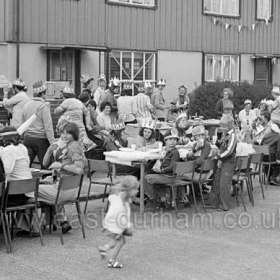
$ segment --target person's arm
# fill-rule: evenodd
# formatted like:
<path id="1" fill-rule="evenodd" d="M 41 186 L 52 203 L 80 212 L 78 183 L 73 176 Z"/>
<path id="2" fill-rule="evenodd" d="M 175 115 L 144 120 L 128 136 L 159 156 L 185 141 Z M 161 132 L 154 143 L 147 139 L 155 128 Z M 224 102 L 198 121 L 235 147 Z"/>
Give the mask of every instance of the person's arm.
<path id="1" fill-rule="evenodd" d="M 92 130 L 91 119 L 89 110 L 88 110 L 84 105 L 82 109 L 85 121 L 85 125 L 88 131 Z"/>
<path id="2" fill-rule="evenodd" d="M 42 115 L 41 116 L 43 121 L 44 129 L 46 133 L 47 138 L 50 144 L 52 144 L 54 141 L 54 133 L 52 119 L 50 111 L 48 107 L 46 106 L 45 105 L 42 111 Z"/>
<path id="3" fill-rule="evenodd" d="M 169 166 L 168 166 L 164 168 L 162 168 L 162 173 L 168 173 L 173 172 L 173 169 L 176 162 L 179 162 L 180 158 L 179 153 L 177 152 L 173 152 L 171 158 L 171 160 Z"/>
<path id="4" fill-rule="evenodd" d="M 15 95 L 9 99 L 8 99 L 6 95 L 4 95 L 3 104 L 3 105 L 5 108 L 8 107 L 12 107 L 14 106 L 21 101 L 21 99 L 19 95 L 17 94 Z"/>
<path id="5" fill-rule="evenodd" d="M 222 153 L 219 156 L 219 158 L 226 158 L 226 157 L 231 155 L 233 152 L 236 145 L 236 139 L 234 134 L 231 134 L 231 138 L 228 145 L 227 149 Z"/>
<path id="6" fill-rule="evenodd" d="M 280 161 L 280 136 L 278 135 L 277 134 L 276 149 L 276 157 L 277 161 Z"/>
<path id="7" fill-rule="evenodd" d="M 211 145 L 207 142 L 205 142 L 205 144 L 201 151 L 201 155 L 200 156 L 196 158 L 196 163 L 199 167 L 201 165 L 203 160 L 207 159 L 210 154 L 211 150 Z"/>
<path id="8" fill-rule="evenodd" d="M 55 144 L 53 144 L 51 145 L 50 145 L 46 152 L 44 157 L 43 160 L 43 166 L 47 168 L 48 168 L 53 161 L 53 146 Z"/>
<path id="9" fill-rule="evenodd" d="M 65 110 L 66 112 L 67 107 L 65 103 L 65 101 L 68 101 L 66 100 L 64 101 L 59 105 L 61 106 L 59 106 L 54 110 L 54 114 L 62 114 Z"/>

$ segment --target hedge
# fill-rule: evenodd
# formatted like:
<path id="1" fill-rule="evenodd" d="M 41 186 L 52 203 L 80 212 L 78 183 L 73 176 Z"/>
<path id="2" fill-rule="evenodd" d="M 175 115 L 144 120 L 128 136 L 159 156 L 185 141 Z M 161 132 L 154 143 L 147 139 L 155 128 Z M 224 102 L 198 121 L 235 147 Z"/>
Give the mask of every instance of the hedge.
<path id="1" fill-rule="evenodd" d="M 231 82 L 222 82 L 218 81 L 216 82 L 211 82 L 201 85 L 197 88 L 190 95 L 190 115 L 192 116 L 197 113 L 198 116 L 202 116 L 207 119 L 218 118 L 217 114 L 215 111 L 215 106 L 218 100 L 221 99 L 222 91 L 225 88 L 230 88 L 234 91 L 233 100 L 234 106 L 237 113 L 244 108 L 244 102 L 247 98 L 251 100 L 254 108 L 258 106 L 261 100 L 265 98 L 268 99 L 273 99 L 271 93 L 272 85 L 260 84 L 250 84 L 247 82 L 243 82 L 238 84 Z"/>

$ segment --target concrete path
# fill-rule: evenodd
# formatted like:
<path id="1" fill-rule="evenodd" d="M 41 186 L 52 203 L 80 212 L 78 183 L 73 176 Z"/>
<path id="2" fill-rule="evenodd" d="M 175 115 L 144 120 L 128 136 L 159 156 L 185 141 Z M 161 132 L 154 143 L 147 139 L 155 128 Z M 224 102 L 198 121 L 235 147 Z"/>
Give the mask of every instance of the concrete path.
<path id="1" fill-rule="evenodd" d="M 44 236 L 45 246 L 41 247 L 39 239 L 15 238 L 13 243 L 14 253 L 6 254 L 3 240 L 0 238 L 0 254 L 1 260 L 0 279 L 52 279 L 56 280 L 77 279 L 119 279 L 139 279 L 143 280 L 154 279 L 195 279 L 199 280 L 239 279 L 259 279 L 280 280 L 280 187 L 269 186 L 266 192 L 266 200 L 262 199 L 259 187 L 254 188 L 255 207 L 251 206 L 246 195 L 247 213 L 243 212 L 242 206 L 236 207 L 230 212 L 222 213 L 210 209 L 206 215 L 195 215 L 194 207 L 190 209 L 181 209 L 178 220 L 171 212 L 153 213 L 147 209 L 144 218 L 139 216 L 137 207 L 133 207 L 133 219 L 136 226 L 133 237 L 129 238 L 119 258 L 124 265 L 122 270 L 107 269 L 106 262 L 101 261 L 95 247 L 104 243 L 108 240 L 100 230 L 101 213 L 103 208 L 102 201 L 91 201 L 88 208 L 89 213 L 85 220 L 86 226 L 86 239 L 82 238 L 81 231 L 77 224 L 76 216 L 70 213 L 75 213 L 75 209 L 71 206 L 67 208 L 67 212 L 74 228 L 69 234 L 64 235 L 65 245 L 61 246 L 58 234 L 54 233 L 50 235 L 45 231 Z"/>

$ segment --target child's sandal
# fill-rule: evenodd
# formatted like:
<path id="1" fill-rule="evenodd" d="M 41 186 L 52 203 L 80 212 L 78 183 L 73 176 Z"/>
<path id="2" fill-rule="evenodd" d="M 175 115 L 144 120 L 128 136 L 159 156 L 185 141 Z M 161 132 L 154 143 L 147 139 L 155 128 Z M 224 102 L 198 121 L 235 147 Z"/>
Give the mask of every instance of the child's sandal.
<path id="1" fill-rule="evenodd" d="M 108 263 L 108 267 L 111 268 L 123 268 L 123 265 L 117 261 L 111 260 L 109 260 Z"/>
<path id="2" fill-rule="evenodd" d="M 103 246 L 98 246 L 98 248 L 97 248 L 102 260 L 104 260 L 106 258 L 107 254 L 107 250 L 102 247 Z"/>

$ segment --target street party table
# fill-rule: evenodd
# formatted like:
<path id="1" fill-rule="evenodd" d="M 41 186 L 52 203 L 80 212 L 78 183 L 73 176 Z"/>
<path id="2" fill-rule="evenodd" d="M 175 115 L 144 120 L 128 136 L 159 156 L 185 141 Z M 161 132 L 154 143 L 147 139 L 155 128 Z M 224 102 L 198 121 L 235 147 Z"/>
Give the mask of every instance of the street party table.
<path id="1" fill-rule="evenodd" d="M 130 166 L 135 166 L 136 164 L 140 164 L 140 213 L 143 214 L 144 212 L 144 184 L 145 168 L 145 164 L 150 160 L 154 160 L 161 159 L 164 157 L 164 153 L 163 153 L 158 150 L 151 150 L 147 152 L 144 152 L 127 148 L 123 148 L 122 151 L 116 151 L 104 152 L 105 158 L 105 160 L 113 164 L 113 176 L 116 177 L 116 173 L 115 164 L 125 165 Z"/>

